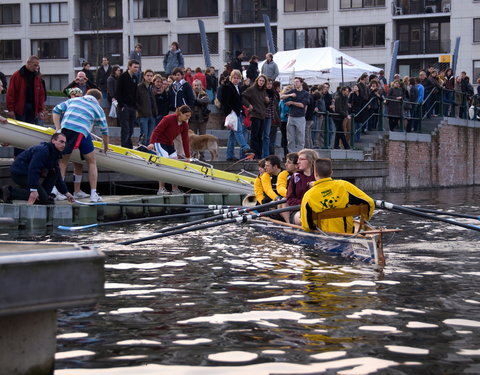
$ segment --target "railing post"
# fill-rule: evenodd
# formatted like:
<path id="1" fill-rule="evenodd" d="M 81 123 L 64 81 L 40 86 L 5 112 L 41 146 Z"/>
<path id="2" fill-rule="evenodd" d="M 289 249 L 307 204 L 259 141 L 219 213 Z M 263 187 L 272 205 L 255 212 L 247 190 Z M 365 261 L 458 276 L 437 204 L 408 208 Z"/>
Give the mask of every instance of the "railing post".
<path id="1" fill-rule="evenodd" d="M 417 132 L 420 133 L 421 133 L 422 126 L 423 122 L 423 107 L 422 103 L 419 103 L 418 106 L 419 106 L 418 111 L 418 118 L 419 116 L 418 123 L 418 127 Z"/>
<path id="2" fill-rule="evenodd" d="M 354 114 L 352 114 L 350 120 L 350 147 L 353 149 L 355 143 L 356 131 L 356 123 L 355 119 L 356 115 Z"/>
<path id="3" fill-rule="evenodd" d="M 442 86 L 440 89 L 440 99 L 439 112 L 439 116 L 443 116 L 444 114 L 444 89 Z"/>
<path id="4" fill-rule="evenodd" d="M 400 100 L 401 106 L 400 120 L 401 124 L 400 127 L 400 131 L 404 132 L 404 100 L 402 99 Z"/>
<path id="5" fill-rule="evenodd" d="M 324 121 L 324 148 L 326 149 L 330 149 L 331 142 L 330 137 L 330 118 L 328 110 L 325 112 Z"/>

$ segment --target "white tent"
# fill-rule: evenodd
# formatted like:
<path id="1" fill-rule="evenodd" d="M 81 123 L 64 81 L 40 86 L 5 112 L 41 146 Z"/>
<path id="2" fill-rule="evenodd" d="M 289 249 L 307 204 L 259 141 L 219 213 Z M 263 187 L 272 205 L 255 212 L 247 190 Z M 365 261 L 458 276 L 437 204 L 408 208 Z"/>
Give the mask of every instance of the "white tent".
<path id="1" fill-rule="evenodd" d="M 278 66 L 280 73 L 277 79 L 283 84 L 289 84 L 295 76 L 302 77 L 309 85 L 322 83 L 327 81 L 331 81 L 340 83 L 342 80 L 342 66 L 340 57 L 343 57 L 343 82 L 356 81 L 365 71 L 369 74 L 378 73 L 381 69 L 365 63 L 331 47 L 326 47 L 322 48 L 305 48 L 294 50 L 276 52 L 273 59 Z M 259 63 L 259 70 L 265 61 Z"/>

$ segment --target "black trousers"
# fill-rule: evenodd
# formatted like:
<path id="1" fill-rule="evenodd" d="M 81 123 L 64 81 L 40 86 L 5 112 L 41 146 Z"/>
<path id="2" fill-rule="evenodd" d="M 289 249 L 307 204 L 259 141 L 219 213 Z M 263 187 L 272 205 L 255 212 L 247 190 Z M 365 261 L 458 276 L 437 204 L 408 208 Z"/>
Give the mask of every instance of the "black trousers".
<path id="1" fill-rule="evenodd" d="M 43 180 L 38 188 L 38 192 L 39 196 L 37 203 L 45 205 L 50 204 L 54 204 L 54 201 L 49 196 L 59 176 L 54 171 L 50 171 L 47 175 Z M 19 186 L 13 186 L 11 192 L 13 200 L 23 200 L 28 201 L 30 194 L 30 189 L 28 186 L 28 176 L 24 175 L 20 175 L 12 173 L 12 180 Z"/>
<path id="2" fill-rule="evenodd" d="M 250 130 L 251 130 L 251 138 L 250 145 L 255 154 L 255 158 L 260 159 L 262 158 L 262 143 L 263 137 L 264 119 L 256 118 L 252 117 L 251 120 L 252 122 Z"/>
<path id="3" fill-rule="evenodd" d="M 128 148 L 133 148 L 132 138 L 136 117 L 136 113 L 135 108 L 125 106 L 120 109 L 117 114 L 119 122 L 121 129 L 121 146 Z"/>

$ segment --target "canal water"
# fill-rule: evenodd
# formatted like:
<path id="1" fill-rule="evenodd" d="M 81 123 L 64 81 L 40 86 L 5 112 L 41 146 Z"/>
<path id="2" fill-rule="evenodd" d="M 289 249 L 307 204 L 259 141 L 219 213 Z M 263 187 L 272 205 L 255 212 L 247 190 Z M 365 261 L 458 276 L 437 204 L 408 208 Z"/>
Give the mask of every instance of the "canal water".
<path id="1" fill-rule="evenodd" d="M 126 246 L 115 244 L 120 241 L 149 235 L 165 224 L 143 224 L 79 233 L 46 235 L 50 240 L 65 240 L 97 246 L 106 253 L 106 296 L 95 308 L 59 311 L 56 369 L 58 375 L 92 374 L 209 374 L 259 374 L 480 374 L 480 368 L 480 233 L 451 225 L 379 210 L 371 223 L 400 228 L 404 231 L 387 237 L 386 254 L 387 266 L 382 270 L 313 253 L 298 246 L 287 245 L 245 226 L 232 225 Z M 378 197 L 394 203 L 480 215 L 480 187 L 387 194 Z M 473 220 L 457 219 L 474 224 Z"/>

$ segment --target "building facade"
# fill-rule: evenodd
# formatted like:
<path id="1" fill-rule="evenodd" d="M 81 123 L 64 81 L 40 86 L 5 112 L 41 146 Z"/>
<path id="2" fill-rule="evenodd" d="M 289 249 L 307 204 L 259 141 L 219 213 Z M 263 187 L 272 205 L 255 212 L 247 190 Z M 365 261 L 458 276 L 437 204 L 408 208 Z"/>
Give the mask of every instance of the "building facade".
<path id="1" fill-rule="evenodd" d="M 185 57 L 185 65 L 194 68 L 205 67 L 200 40 L 198 20 L 204 20 L 212 64 L 220 71 L 236 50 L 244 50 L 246 57 L 257 55 L 262 59 L 268 50 L 263 15 L 269 15 L 276 50 L 286 50 L 298 48 L 331 46 L 367 63 L 385 68 L 389 73 L 394 40 L 400 40 L 396 71 L 403 75 L 416 75 L 419 69 L 438 63 L 441 57 L 453 54 L 456 37 L 461 36 L 457 71 L 466 71 L 474 83 L 480 75 L 480 0 L 200 0 L 84 0 L 48 1 L 3 0 L 0 4 L 0 70 L 8 76 L 20 67 L 31 54 L 38 55 L 41 60 L 41 70 L 49 89 L 60 90 L 72 79 L 84 61 L 89 61 L 94 68 L 106 55 L 112 64 L 126 65 L 133 43 L 140 42 L 143 46 L 142 67 L 163 71 L 163 57 L 172 41 L 178 41 Z"/>

